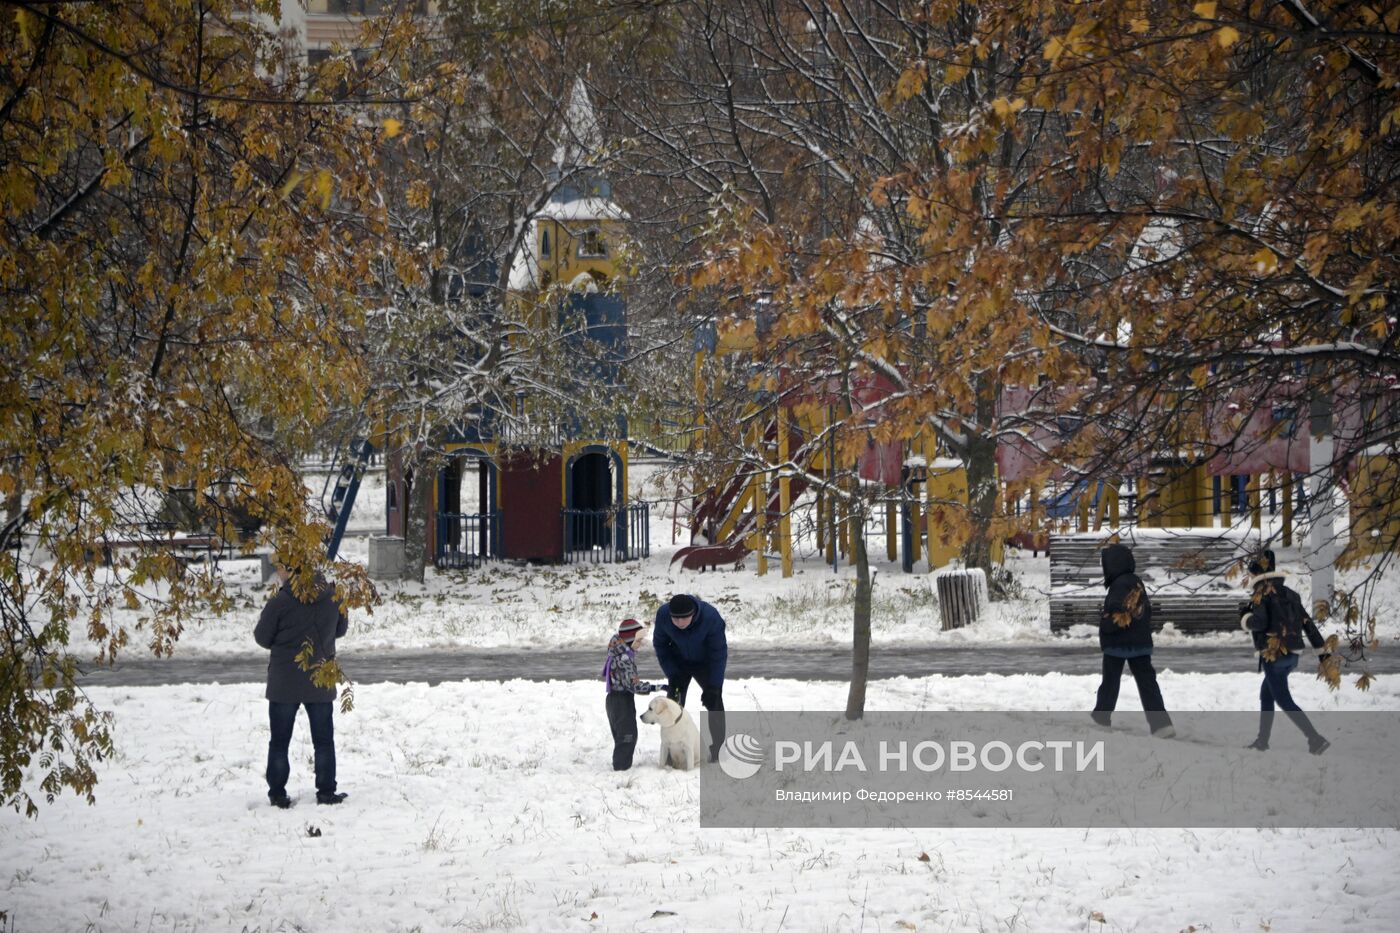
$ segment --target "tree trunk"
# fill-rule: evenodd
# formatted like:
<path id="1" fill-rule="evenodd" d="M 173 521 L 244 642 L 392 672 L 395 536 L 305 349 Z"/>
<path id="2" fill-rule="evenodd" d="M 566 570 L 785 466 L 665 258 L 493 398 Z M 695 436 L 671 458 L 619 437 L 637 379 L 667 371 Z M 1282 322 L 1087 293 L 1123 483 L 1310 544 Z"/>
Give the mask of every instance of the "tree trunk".
<path id="1" fill-rule="evenodd" d="M 410 480 L 404 517 L 404 552 L 403 579 L 423 582 L 425 565 L 428 559 L 427 548 L 427 526 L 432 504 L 432 495 L 434 488 L 432 464 L 427 462 L 418 462 L 411 471 L 406 469 L 405 474 Z"/>
<path id="2" fill-rule="evenodd" d="M 963 548 L 963 562 L 966 567 L 983 569 L 991 575 L 991 557 L 992 527 L 995 521 L 998 492 L 996 465 L 996 439 L 989 434 L 971 433 L 966 455 L 969 518 L 971 525 L 971 533 Z M 990 426 L 996 422 L 997 384 L 995 380 L 985 376 L 978 380 L 977 420 L 979 424 Z"/>
<path id="3" fill-rule="evenodd" d="M 864 713 L 871 637 L 871 609 L 872 583 L 866 548 L 864 514 L 864 509 L 861 503 L 852 503 L 852 526 L 853 558 L 856 570 L 856 586 L 853 616 L 853 637 L 852 674 L 845 716 L 849 720 L 861 719 Z"/>

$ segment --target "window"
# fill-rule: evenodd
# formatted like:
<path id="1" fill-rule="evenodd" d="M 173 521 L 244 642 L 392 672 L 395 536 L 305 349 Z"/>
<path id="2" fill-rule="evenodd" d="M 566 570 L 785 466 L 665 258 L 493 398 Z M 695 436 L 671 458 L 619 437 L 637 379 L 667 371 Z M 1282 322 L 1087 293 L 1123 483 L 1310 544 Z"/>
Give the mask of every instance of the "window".
<path id="1" fill-rule="evenodd" d="M 549 259 L 551 255 L 551 248 L 550 243 L 549 232 L 547 229 L 542 232 L 540 251 L 541 258 Z"/>
<path id="2" fill-rule="evenodd" d="M 577 254 L 581 258 L 601 258 L 607 256 L 606 245 L 601 232 L 596 229 L 590 229 L 582 232 L 579 236 Z"/>
<path id="3" fill-rule="evenodd" d="M 333 100 L 346 100 L 354 96 L 363 96 L 365 90 L 363 70 L 373 54 L 370 50 L 358 49 L 347 52 L 333 52 L 328 49 L 308 49 L 307 54 L 307 65 L 313 72 L 324 67 L 334 58 L 343 58 L 349 60 L 349 66 L 335 82 L 334 87 L 328 89 Z"/>

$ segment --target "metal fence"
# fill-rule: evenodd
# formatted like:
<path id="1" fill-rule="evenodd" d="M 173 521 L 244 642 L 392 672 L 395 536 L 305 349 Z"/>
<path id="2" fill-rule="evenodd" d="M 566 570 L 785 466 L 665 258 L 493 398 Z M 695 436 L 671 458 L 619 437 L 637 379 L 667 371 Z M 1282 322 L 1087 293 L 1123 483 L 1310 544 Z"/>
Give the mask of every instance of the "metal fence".
<path id="1" fill-rule="evenodd" d="M 563 522 L 563 547 L 566 563 L 607 563 L 636 560 L 649 556 L 649 503 L 642 502 L 621 508 L 599 510 L 565 509 L 561 511 Z"/>
<path id="2" fill-rule="evenodd" d="M 485 513 L 438 513 L 434 565 L 440 569 L 468 569 L 478 567 L 485 561 L 499 558 L 501 551 L 501 512 L 497 510 Z"/>

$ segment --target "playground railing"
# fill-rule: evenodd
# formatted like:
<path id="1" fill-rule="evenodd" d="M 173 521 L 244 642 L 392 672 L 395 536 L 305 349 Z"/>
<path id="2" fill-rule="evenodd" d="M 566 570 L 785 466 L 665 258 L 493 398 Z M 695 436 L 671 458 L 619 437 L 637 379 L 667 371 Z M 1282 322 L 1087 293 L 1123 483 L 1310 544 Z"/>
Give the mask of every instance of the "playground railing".
<path id="1" fill-rule="evenodd" d="M 561 509 L 563 531 L 563 550 L 565 563 L 610 563 L 641 559 L 649 556 L 649 503 L 641 502 L 626 507 L 594 510 L 584 509 Z"/>
<path id="2" fill-rule="evenodd" d="M 501 511 L 495 510 L 483 513 L 438 513 L 436 545 L 434 564 L 438 569 L 470 569 L 478 567 L 484 562 L 500 557 L 501 548 Z"/>

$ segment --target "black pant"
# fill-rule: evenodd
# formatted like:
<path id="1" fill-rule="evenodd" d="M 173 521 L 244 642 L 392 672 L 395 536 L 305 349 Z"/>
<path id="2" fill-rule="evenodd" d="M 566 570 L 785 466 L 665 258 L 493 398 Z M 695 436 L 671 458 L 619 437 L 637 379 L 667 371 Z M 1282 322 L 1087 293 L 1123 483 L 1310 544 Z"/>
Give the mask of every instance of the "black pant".
<path id="1" fill-rule="evenodd" d="M 608 692 L 605 705 L 614 743 L 612 764 L 615 771 L 628 770 L 632 766 L 638 731 L 635 701 L 635 694 L 627 691 Z"/>
<path id="2" fill-rule="evenodd" d="M 724 706 L 722 695 L 722 681 L 712 684 L 697 674 L 685 673 L 678 677 L 670 679 L 667 688 L 667 696 L 684 707 L 689 686 L 693 678 L 701 687 L 701 704 L 710 714 L 708 718 L 711 737 L 711 747 L 710 752 L 712 760 L 716 758 L 726 737 Z"/>
<path id="3" fill-rule="evenodd" d="M 1126 662 L 1134 678 L 1150 729 L 1154 731 L 1172 725 L 1171 720 L 1166 711 L 1149 654 L 1125 659 L 1105 653 L 1103 657 L 1102 681 L 1098 691 L 1095 711 L 1110 713 L 1115 709 L 1123 670 Z"/>
<path id="4" fill-rule="evenodd" d="M 332 702 L 298 704 L 269 701 L 269 720 L 271 729 L 266 776 L 270 798 L 285 796 L 290 770 L 288 751 L 298 709 L 304 705 L 309 720 L 314 752 L 315 783 L 318 795 L 327 795 L 336 793 L 336 763 L 334 742 Z"/>

